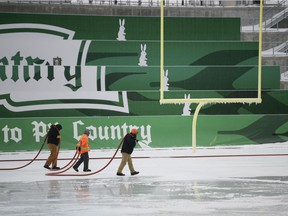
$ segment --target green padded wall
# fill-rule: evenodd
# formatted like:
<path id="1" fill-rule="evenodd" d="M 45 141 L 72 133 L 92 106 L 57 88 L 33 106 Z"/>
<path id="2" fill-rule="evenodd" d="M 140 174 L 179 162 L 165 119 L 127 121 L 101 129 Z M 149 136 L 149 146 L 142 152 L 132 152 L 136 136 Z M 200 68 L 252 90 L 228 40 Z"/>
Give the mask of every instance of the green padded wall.
<path id="1" fill-rule="evenodd" d="M 222 65 L 258 65 L 258 42 L 226 41 L 198 41 L 180 42 L 171 41 L 164 43 L 164 66 L 183 66 L 181 65 L 190 66 Z M 160 62 L 160 42 L 140 41 L 92 41 L 89 48 L 86 60 L 86 65 L 129 65 L 133 66 L 138 65 L 141 54 L 141 46 L 146 45 L 146 56 L 147 60 L 146 62 L 148 66 L 159 66 Z"/>
<path id="2" fill-rule="evenodd" d="M 121 21 L 121 26 L 123 20 L 125 20 L 124 25 L 127 40 L 160 40 L 160 17 L 154 17 L 108 16 L 63 15 L 30 14 L 10 13 L 0 13 L 0 24 L 13 23 L 39 23 L 57 26 L 75 31 L 74 39 L 95 40 L 116 40 L 119 27 L 119 18 Z M 240 18 L 202 18 L 200 17 L 192 19 L 188 17 L 167 17 L 165 20 L 165 40 L 222 40 L 240 40 Z"/>

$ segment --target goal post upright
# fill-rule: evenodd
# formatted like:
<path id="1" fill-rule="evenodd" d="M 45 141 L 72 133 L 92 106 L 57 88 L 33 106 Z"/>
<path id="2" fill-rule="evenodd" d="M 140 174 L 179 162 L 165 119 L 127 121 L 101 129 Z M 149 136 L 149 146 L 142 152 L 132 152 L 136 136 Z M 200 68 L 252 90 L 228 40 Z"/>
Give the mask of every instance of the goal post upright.
<path id="1" fill-rule="evenodd" d="M 162 99 L 163 101 L 164 97 L 164 90 L 163 92 L 164 86 L 164 67 L 164 0 L 160 0 L 160 104 Z"/>
<path id="2" fill-rule="evenodd" d="M 258 63 L 258 74 L 257 93 L 257 97 L 253 98 L 181 98 L 165 99 L 164 96 L 164 0 L 160 0 L 160 101 L 159 99 L 160 104 L 193 103 L 198 104 L 196 108 L 193 116 L 192 125 L 192 146 L 193 152 L 196 152 L 196 134 L 197 120 L 200 110 L 205 104 L 222 103 L 261 103 L 262 101 L 261 91 L 262 87 L 261 83 L 262 77 L 262 40 L 263 18 L 263 1 L 265 0 L 260 0 L 259 11 L 259 30 Z"/>
<path id="3" fill-rule="evenodd" d="M 259 17 L 259 40 L 258 57 L 258 99 L 262 100 L 261 99 L 261 93 L 262 85 L 261 87 L 262 73 L 262 39 L 263 21 L 263 1 L 265 0 L 260 0 Z"/>

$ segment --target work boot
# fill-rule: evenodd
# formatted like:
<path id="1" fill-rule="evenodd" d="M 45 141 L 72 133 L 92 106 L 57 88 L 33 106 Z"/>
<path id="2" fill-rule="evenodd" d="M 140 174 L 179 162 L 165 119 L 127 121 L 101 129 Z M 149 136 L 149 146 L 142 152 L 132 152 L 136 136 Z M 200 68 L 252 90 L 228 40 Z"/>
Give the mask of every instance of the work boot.
<path id="1" fill-rule="evenodd" d="M 53 166 L 52 169 L 55 170 L 59 170 L 60 168 L 61 167 Z"/>
<path id="2" fill-rule="evenodd" d="M 44 168 L 48 169 L 49 171 L 50 169 L 50 167 L 48 165 L 44 165 Z"/>
<path id="3" fill-rule="evenodd" d="M 115 175 L 120 176 L 125 176 L 125 174 L 117 172 L 117 174 Z"/>
<path id="4" fill-rule="evenodd" d="M 136 175 L 140 173 L 136 171 L 135 171 L 133 172 L 131 172 L 132 177 L 134 175 Z"/>

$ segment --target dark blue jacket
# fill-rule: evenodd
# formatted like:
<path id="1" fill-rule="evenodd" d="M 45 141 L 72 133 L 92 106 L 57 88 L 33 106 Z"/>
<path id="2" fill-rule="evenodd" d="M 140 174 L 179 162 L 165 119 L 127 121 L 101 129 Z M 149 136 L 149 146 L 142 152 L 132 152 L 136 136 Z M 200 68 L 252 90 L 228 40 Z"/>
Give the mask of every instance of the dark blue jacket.
<path id="1" fill-rule="evenodd" d="M 124 153 L 132 154 L 133 151 L 135 146 L 136 146 L 136 135 L 130 133 L 128 134 L 124 137 L 124 140 L 122 146 L 121 152 Z"/>
<path id="2" fill-rule="evenodd" d="M 58 145 L 60 141 L 60 131 L 62 128 L 63 127 L 59 124 L 55 125 L 57 126 L 53 125 L 51 126 L 49 132 L 48 131 L 48 136 L 47 143 L 49 144 L 53 144 Z"/>

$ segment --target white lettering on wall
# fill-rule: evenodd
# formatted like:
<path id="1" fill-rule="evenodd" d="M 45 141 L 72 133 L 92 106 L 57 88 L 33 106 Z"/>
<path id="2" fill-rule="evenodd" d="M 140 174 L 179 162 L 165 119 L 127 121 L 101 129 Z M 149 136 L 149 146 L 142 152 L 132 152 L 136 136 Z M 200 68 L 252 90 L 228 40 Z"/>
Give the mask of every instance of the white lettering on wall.
<path id="1" fill-rule="evenodd" d="M 3 134 L 4 132 L 4 137 L 3 141 L 6 143 L 7 143 L 11 140 L 15 141 L 17 143 L 21 141 L 22 139 L 22 130 L 19 128 L 18 127 L 12 128 L 11 129 L 6 125 L 3 129 L 2 127 Z"/>
<path id="2" fill-rule="evenodd" d="M 73 122 L 73 136 L 74 134 L 73 138 L 77 140 L 79 140 L 81 135 L 82 134 L 78 134 L 78 125 L 84 125 L 84 123 L 80 120 L 76 122 Z"/>
<path id="3" fill-rule="evenodd" d="M 82 134 L 86 128 L 90 130 L 90 134 L 89 139 L 98 141 L 105 140 L 110 140 L 110 139 L 114 140 L 116 139 L 121 140 L 126 134 L 130 132 L 132 128 L 137 128 L 139 131 L 137 138 L 139 140 L 140 140 L 147 145 L 148 145 L 152 142 L 151 133 L 151 125 L 145 125 L 147 126 L 141 125 L 142 126 L 132 125 L 127 125 L 127 122 L 122 125 L 100 126 L 97 127 L 92 125 L 86 126 L 85 125 L 80 119 L 79 121 L 73 122 L 73 135 L 74 139 L 79 140 L 80 136 Z M 78 132 L 80 131 L 81 134 Z"/>
<path id="4" fill-rule="evenodd" d="M 11 131 L 11 140 L 13 140 L 17 143 L 22 140 L 22 130 L 20 128 L 16 127 L 14 128 L 13 128 L 9 131 Z"/>
<path id="5" fill-rule="evenodd" d="M 37 121 L 33 121 L 32 124 L 33 126 L 34 124 L 34 128 L 32 129 L 33 133 L 34 138 L 35 136 L 35 141 L 38 142 L 40 142 L 40 139 L 44 137 L 47 133 L 47 124 L 43 123 L 42 120 L 39 124 Z"/>
<path id="6" fill-rule="evenodd" d="M 2 129 L 3 133 L 4 131 L 4 140 L 2 140 L 6 143 L 9 142 L 9 133 L 8 135 L 9 129 L 7 125 L 3 128 Z"/>

